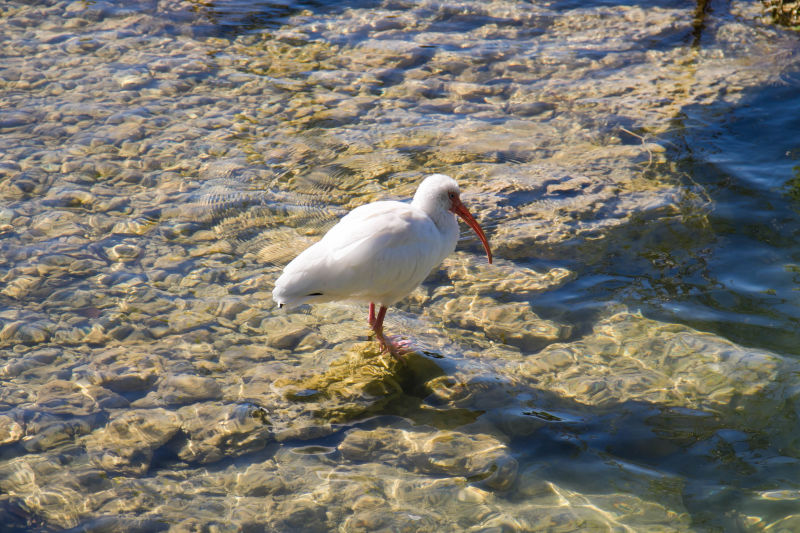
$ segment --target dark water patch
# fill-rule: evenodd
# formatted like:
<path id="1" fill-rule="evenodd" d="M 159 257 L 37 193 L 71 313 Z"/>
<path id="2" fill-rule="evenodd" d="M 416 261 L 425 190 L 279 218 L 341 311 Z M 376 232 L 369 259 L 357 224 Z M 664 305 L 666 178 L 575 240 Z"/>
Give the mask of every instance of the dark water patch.
<path id="1" fill-rule="evenodd" d="M 752 514 L 775 520 L 791 512 L 785 500 L 767 501 L 756 496 L 767 486 L 794 486 L 800 464 L 774 443 L 769 444 L 766 431 L 741 427 L 733 412 L 718 413 L 632 401 L 598 407 L 585 406 L 552 396 L 546 403 L 557 402 L 559 413 L 571 413 L 565 421 L 548 417 L 535 433 L 514 438 L 510 443 L 523 471 L 532 467 L 543 477 L 563 487 L 595 494 L 609 494 L 619 491 L 636 491 L 635 486 L 646 479 L 647 490 L 666 498 L 679 495 L 697 526 L 729 529 L 735 519 L 725 510 L 748 508 Z M 777 470 L 779 463 L 785 469 L 781 472 Z"/>
<path id="2" fill-rule="evenodd" d="M 800 95 L 795 86 L 782 84 L 755 89 L 736 106 L 723 102 L 712 105 L 686 107 L 669 134 L 662 139 L 675 166 L 661 170 L 681 184 L 685 201 L 674 216 L 659 216 L 654 220 L 634 218 L 627 223 L 605 232 L 603 240 L 575 240 L 537 251 L 545 260 L 558 258 L 566 267 L 579 272 L 575 280 L 551 293 L 539 295 L 530 303 L 544 316 L 580 321 L 597 318 L 590 309 L 602 310 L 598 303 L 621 303 L 664 321 L 680 322 L 749 346 L 798 355 L 797 329 L 800 324 L 800 221 L 796 185 L 800 180 L 800 121 Z"/>
<path id="3" fill-rule="evenodd" d="M 174 470 L 180 467 L 183 463 L 179 457 L 180 450 L 189 443 L 189 435 L 184 431 L 177 431 L 167 442 L 152 451 L 152 456 L 149 460 L 149 465 L 148 472 L 152 474 L 162 470 Z M 145 464 L 149 459 L 142 453 L 143 456 L 141 460 Z M 132 463 L 137 462 L 137 457 L 135 456 L 130 459 Z"/>
<path id="4" fill-rule="evenodd" d="M 48 526 L 48 519 L 35 513 L 31 513 L 23 502 L 18 499 L 4 499 L 0 501 L 0 517 L 3 521 L 3 530 L 9 533 L 26 533 L 33 531 L 49 532 L 59 530 L 56 528 Z"/>
<path id="5" fill-rule="evenodd" d="M 660 0 L 653 2 L 638 0 L 600 0 L 591 2 L 591 7 L 602 6 L 612 7 L 625 6 L 657 7 L 663 9 L 686 9 L 688 13 L 692 13 L 694 7 L 692 3 L 681 0 Z M 557 10 L 579 9 L 587 7 L 587 3 L 579 0 L 557 0 L 550 3 L 551 7 Z M 704 0 L 697 0 L 698 5 Z"/>
<path id="6" fill-rule="evenodd" d="M 103 531 L 124 531 L 130 533 L 154 533 L 168 530 L 170 526 L 169 520 L 156 518 L 146 518 L 123 516 L 101 516 L 83 522 L 74 528 L 63 531 L 70 533 L 100 532 Z"/>
<path id="7" fill-rule="evenodd" d="M 218 0 L 209 2 L 192 1 L 197 10 L 205 14 L 214 25 L 212 33 L 219 37 L 232 38 L 242 34 L 259 32 L 265 29 L 276 29 L 286 24 L 291 17 L 301 13 L 305 10 L 309 10 L 319 14 L 341 8 L 341 2 L 335 2 L 330 0 L 284 1 L 267 1 Z M 369 3 L 360 1 L 354 3 L 359 5 Z"/>
<path id="8" fill-rule="evenodd" d="M 732 110 L 723 115 L 720 106 L 694 106 L 683 109 L 683 118 L 677 121 L 672 140 L 679 148 L 674 155 L 678 161 L 678 168 L 704 189 L 712 201 L 704 245 L 687 247 L 702 256 L 706 290 L 677 299 L 678 310 L 665 313 L 685 321 L 693 321 L 692 309 L 703 308 L 712 319 L 704 320 L 713 330 L 734 341 L 800 355 L 796 334 L 800 319 L 800 300 L 795 296 L 800 288 L 796 265 L 800 262 L 800 221 L 797 202 L 792 197 L 792 183 L 797 174 L 797 155 L 800 148 L 800 94 L 795 86 L 781 84 L 757 89 Z"/>

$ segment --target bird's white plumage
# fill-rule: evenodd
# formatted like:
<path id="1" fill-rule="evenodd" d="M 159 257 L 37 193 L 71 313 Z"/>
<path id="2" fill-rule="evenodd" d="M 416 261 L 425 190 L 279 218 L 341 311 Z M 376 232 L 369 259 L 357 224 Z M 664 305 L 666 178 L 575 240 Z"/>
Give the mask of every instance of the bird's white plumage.
<path id="1" fill-rule="evenodd" d="M 454 213 L 448 211 L 448 191 L 459 192 L 455 181 L 445 175 L 433 175 L 428 177 L 420 186 L 412 203 L 380 201 L 358 207 L 345 216 L 319 241 L 304 251 L 288 264 L 276 282 L 272 297 L 277 303 L 292 306 L 309 303 L 343 300 L 373 303 L 388 306 L 408 295 L 448 255 L 454 251 L 460 233 Z"/>
<path id="2" fill-rule="evenodd" d="M 455 247 L 458 235 L 457 223 L 453 217 L 454 232 L 446 241 L 433 220 L 420 210 L 401 202 L 384 201 L 361 206 L 348 214 L 318 242 L 303 252 L 289 264 L 276 282 L 273 298 L 280 304 L 296 305 L 307 303 L 342 300 L 389 305 L 409 294 Z"/>

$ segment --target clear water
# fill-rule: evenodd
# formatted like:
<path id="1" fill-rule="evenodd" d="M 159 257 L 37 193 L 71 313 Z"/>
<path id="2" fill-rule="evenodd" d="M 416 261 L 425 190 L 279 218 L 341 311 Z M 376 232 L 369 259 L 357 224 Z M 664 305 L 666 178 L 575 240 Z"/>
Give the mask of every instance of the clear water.
<path id="1" fill-rule="evenodd" d="M 577 256 L 592 258 L 588 261 L 563 262 L 582 273 L 575 282 L 534 301 L 533 306 L 552 305 L 551 312 L 574 314 L 588 298 L 622 303 L 665 321 L 677 321 L 705 331 L 711 331 L 742 344 L 796 356 L 800 348 L 797 342 L 798 306 L 797 288 L 798 230 L 796 181 L 798 174 L 798 141 L 792 133 L 800 107 L 796 74 L 789 73 L 785 80 L 749 91 L 737 107 L 723 104 L 684 107 L 662 139 L 667 146 L 674 178 L 704 201 L 701 209 L 691 205 L 681 217 L 656 223 L 645 221 L 608 241 L 600 253 L 592 242 L 590 253 L 582 254 L 579 243 Z"/>
<path id="2" fill-rule="evenodd" d="M 797 33 L 767 24 L 757 3 L 523 2 L 55 2 L 9 3 L 0 13 L 5 65 L 0 74 L 0 518 L 9 530 L 415 530 L 791 531 L 800 528 L 800 442 L 798 438 L 800 279 L 800 101 Z M 416 350 L 403 363 L 382 359 L 367 336 L 364 309 L 334 304 L 286 314 L 275 309 L 268 295 L 281 266 L 350 208 L 378 198 L 409 198 L 423 175 L 443 171 L 460 179 L 466 201 L 489 234 L 498 262 L 488 267 L 477 239 L 465 233 L 455 256 L 390 313 L 386 327 Z"/>

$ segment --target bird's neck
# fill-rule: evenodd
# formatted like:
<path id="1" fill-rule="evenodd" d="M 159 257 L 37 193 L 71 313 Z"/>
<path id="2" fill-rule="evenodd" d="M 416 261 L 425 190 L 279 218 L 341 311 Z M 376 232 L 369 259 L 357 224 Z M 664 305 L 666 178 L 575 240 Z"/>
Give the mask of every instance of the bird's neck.
<path id="1" fill-rule="evenodd" d="M 428 198 L 419 198 L 415 196 L 412 202 L 412 206 L 421 210 L 427 214 L 444 236 L 449 236 L 455 232 L 457 235 L 458 229 L 458 223 L 456 219 L 455 214 L 446 209 L 442 209 L 440 205 Z"/>

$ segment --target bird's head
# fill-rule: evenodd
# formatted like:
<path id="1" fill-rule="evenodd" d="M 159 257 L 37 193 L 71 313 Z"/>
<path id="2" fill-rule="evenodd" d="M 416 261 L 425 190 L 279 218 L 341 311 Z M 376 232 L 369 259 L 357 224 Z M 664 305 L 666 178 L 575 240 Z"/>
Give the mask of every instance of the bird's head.
<path id="1" fill-rule="evenodd" d="M 460 199 L 460 189 L 456 181 L 450 177 L 442 174 L 434 174 L 427 177 L 419 186 L 414 197 L 414 203 L 421 206 L 428 214 L 449 211 L 462 218 L 475 232 L 481 241 L 487 254 L 488 262 L 492 264 L 492 254 L 486 236 L 479 224 L 472 216 Z"/>

